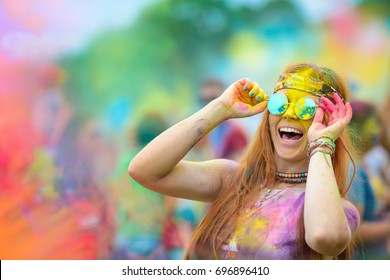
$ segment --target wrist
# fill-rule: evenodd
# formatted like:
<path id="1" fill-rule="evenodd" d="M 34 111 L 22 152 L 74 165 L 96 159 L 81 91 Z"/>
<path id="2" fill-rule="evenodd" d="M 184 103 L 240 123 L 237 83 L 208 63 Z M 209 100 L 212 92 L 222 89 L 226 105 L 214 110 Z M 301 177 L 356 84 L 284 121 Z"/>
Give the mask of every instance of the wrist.
<path id="1" fill-rule="evenodd" d="M 218 98 L 212 101 L 205 107 L 212 115 L 214 119 L 217 124 L 229 119 L 232 117 L 232 112 L 231 107 L 226 104 Z"/>
<path id="2" fill-rule="evenodd" d="M 316 142 L 325 142 L 334 143 L 335 141 L 335 139 L 334 139 L 329 136 L 323 135 L 325 136 L 320 136 L 314 137 L 316 136 L 308 137 L 308 139 L 309 143 Z"/>
<path id="3" fill-rule="evenodd" d="M 333 157 L 336 147 L 336 145 L 332 138 L 331 138 L 327 136 L 321 136 L 309 142 L 307 150 L 307 155 L 309 159 L 316 153 L 320 153 L 327 154 Z"/>
<path id="4" fill-rule="evenodd" d="M 333 156 L 333 152 L 330 148 L 324 147 L 317 147 L 313 149 L 308 156 L 309 160 L 316 154 L 322 154 L 326 156 L 327 155 L 329 155 L 331 157 Z"/>

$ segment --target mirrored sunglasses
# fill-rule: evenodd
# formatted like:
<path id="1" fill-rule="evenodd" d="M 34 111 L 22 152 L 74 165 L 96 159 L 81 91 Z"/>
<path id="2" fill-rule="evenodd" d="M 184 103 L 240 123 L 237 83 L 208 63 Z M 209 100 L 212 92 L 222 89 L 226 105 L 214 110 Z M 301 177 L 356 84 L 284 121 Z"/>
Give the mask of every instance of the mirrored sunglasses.
<path id="1" fill-rule="evenodd" d="M 317 105 L 314 100 L 308 97 L 303 97 L 298 100 L 295 104 L 294 110 L 296 115 L 299 118 L 303 120 L 307 120 L 311 119 L 314 115 L 317 107 Z M 286 95 L 282 93 L 275 93 L 269 97 L 267 106 L 270 113 L 277 115 L 281 115 L 285 113 L 287 109 L 290 104 L 288 99 Z"/>

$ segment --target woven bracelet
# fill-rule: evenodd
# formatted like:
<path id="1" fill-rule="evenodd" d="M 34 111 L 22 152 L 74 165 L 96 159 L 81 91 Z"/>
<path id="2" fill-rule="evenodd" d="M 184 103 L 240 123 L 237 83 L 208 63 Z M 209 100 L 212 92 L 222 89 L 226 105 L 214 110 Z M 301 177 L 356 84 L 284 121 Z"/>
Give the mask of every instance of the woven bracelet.
<path id="1" fill-rule="evenodd" d="M 321 139 L 324 139 L 322 138 L 329 139 L 333 144 L 335 142 L 334 139 L 328 136 L 321 136 L 316 139 L 310 142 L 315 142 Z"/>
<path id="2" fill-rule="evenodd" d="M 313 151 L 309 156 L 309 159 L 311 159 L 311 158 L 314 154 L 319 152 L 330 155 L 332 158 L 333 156 L 333 152 L 329 152 L 322 150 L 315 150 L 317 151 Z"/>
<path id="3" fill-rule="evenodd" d="M 321 136 L 321 137 L 309 142 L 307 149 L 307 156 L 310 157 L 310 155 L 313 150 L 318 147 L 326 147 L 330 149 L 333 154 L 336 148 L 336 145 L 332 138 L 327 136 Z M 321 139 L 329 139 L 328 141 L 320 140 Z"/>

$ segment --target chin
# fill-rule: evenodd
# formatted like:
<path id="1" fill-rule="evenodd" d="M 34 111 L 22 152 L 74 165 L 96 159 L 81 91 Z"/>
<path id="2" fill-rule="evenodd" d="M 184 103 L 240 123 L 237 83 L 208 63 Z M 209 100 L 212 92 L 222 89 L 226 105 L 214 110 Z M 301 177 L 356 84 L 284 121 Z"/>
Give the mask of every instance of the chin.
<path id="1" fill-rule="evenodd" d="M 286 162 L 295 163 L 301 162 L 303 161 L 307 161 L 307 157 L 305 153 L 304 154 L 297 151 L 294 153 L 287 154 L 286 152 L 282 151 L 280 153 L 276 152 L 278 157 L 282 160 Z"/>
<path id="2" fill-rule="evenodd" d="M 275 151 L 278 157 L 284 161 L 293 162 L 299 162 L 306 159 L 306 155 L 307 139 L 306 133 L 304 129 L 296 125 L 287 124 L 289 125 L 278 125 L 273 136 L 273 140 Z"/>

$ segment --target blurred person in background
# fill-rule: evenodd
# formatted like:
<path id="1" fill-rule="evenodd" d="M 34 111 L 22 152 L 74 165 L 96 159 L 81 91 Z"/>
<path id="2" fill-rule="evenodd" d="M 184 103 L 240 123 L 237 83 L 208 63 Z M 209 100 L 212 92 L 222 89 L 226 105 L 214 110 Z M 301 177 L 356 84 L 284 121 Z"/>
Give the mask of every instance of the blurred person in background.
<path id="1" fill-rule="evenodd" d="M 367 154 L 365 158 L 366 165 L 370 168 L 370 171 L 374 176 L 377 180 L 374 182 L 374 186 L 383 204 L 383 206 L 386 211 L 385 215 L 389 216 L 390 210 L 390 120 L 389 116 L 390 106 L 390 94 L 388 94 L 388 97 L 380 111 L 380 119 L 381 121 L 379 137 L 379 144 L 372 148 Z M 388 252 L 390 256 L 390 238 L 388 241 Z"/>
<path id="2" fill-rule="evenodd" d="M 80 128 L 84 125 L 71 124 L 64 130 L 67 120 L 60 124 L 60 130 L 55 128 L 62 102 L 57 103 L 56 94 L 45 92 L 37 92 L 44 95 L 42 99 L 29 103 L 31 117 L 23 123 L 18 124 L 4 130 L 0 128 L 2 135 L 8 135 L 0 140 L 0 168 L 2 172 L 0 179 L 0 246 L 0 255 L 2 259 L 98 259 L 110 257 L 110 224 L 113 218 L 106 214 L 105 196 L 93 188 L 88 171 L 81 162 L 85 162 L 83 152 L 90 149 L 91 141 L 87 140 L 89 133 L 87 128 Z M 101 146 L 96 146 L 94 152 L 101 149 Z"/>
<path id="3" fill-rule="evenodd" d="M 370 172 L 376 179 L 374 186 L 378 194 L 382 199 L 385 207 L 390 209 L 390 120 L 389 116 L 390 106 L 390 94 L 389 96 L 384 104 L 385 104 L 381 110 L 380 120 L 379 139 L 379 143 L 370 149 L 367 154 L 365 158 L 366 165 L 368 166 Z"/>
<path id="4" fill-rule="evenodd" d="M 80 215 L 78 223 L 80 232 L 88 232 L 90 235 L 90 247 L 95 253 L 94 258 L 99 259 L 107 259 L 111 258 L 115 226 L 114 222 L 113 207 L 108 195 L 108 181 L 100 174 L 107 174 L 110 170 L 105 170 L 107 166 L 103 168 L 99 163 L 108 161 L 105 154 L 106 147 L 105 140 L 100 124 L 96 119 L 74 116 L 65 130 L 56 150 L 56 165 L 59 171 L 58 186 L 59 192 L 64 205 L 68 205 L 77 208 Z"/>
<path id="5" fill-rule="evenodd" d="M 53 64 L 47 64 L 39 67 L 36 71 L 35 76 L 37 96 L 35 96 L 32 102 L 31 122 L 35 130 L 42 135 L 46 149 L 50 154 L 54 154 L 55 147 L 59 142 L 70 119 L 72 114 L 72 110 L 67 100 L 62 88 L 66 78 L 66 72 L 58 66 Z"/>
<path id="6" fill-rule="evenodd" d="M 349 135 L 346 128 L 352 116 L 352 110 L 349 103 L 344 103 L 348 96 L 347 88 L 335 72 L 327 68 L 311 64 L 298 64 L 287 67 L 276 85 L 274 94 L 268 98 L 257 84 L 247 79 L 238 80 L 227 88 L 222 94 L 196 113 L 162 133 L 141 151 L 131 162 L 128 169 L 129 175 L 146 187 L 166 195 L 207 202 L 212 204 L 194 234 L 185 258 L 192 259 L 348 259 L 350 242 L 359 225 L 359 214 L 356 208 L 346 200 L 348 168 Z M 227 119 L 251 116 L 265 112 L 256 135 L 240 162 L 224 159 L 196 162 L 184 161 L 184 157 L 200 139 Z"/>
<path id="7" fill-rule="evenodd" d="M 165 119 L 160 113 L 151 111 L 145 114 L 135 126 L 134 130 L 130 135 L 133 145 L 118 162 L 111 180 L 111 188 L 114 196 L 117 226 L 114 259 L 166 259 L 168 258 L 163 238 L 167 217 L 167 207 L 164 196 L 160 194 L 146 189 L 134 180 L 128 178 L 126 171 L 129 163 L 135 155 L 153 139 L 168 127 Z"/>
<path id="8" fill-rule="evenodd" d="M 222 123 L 218 126 L 206 137 L 201 140 L 209 144 L 214 154 L 213 157 L 237 160 L 248 143 L 248 138 L 244 128 L 239 123 L 231 119 Z M 220 80 L 210 78 L 202 83 L 200 90 L 200 99 L 202 107 L 219 97 L 224 91 L 225 87 Z"/>
<path id="9" fill-rule="evenodd" d="M 355 147 L 358 152 L 357 171 L 357 175 L 353 183 L 349 193 L 349 197 L 359 211 L 361 219 L 361 224 L 356 237 L 358 245 L 354 254 L 354 259 L 385 259 L 389 257 L 386 246 L 386 242 L 390 235 L 390 216 L 385 217 L 384 212 L 383 203 L 374 190 L 372 183 L 378 180 L 372 172 L 367 172 L 371 168 L 365 164 L 364 159 L 368 151 L 372 150 L 379 142 L 379 120 L 374 105 L 361 101 L 352 101 L 351 104 L 354 113 L 350 124 L 351 130 L 351 138 Z"/>

